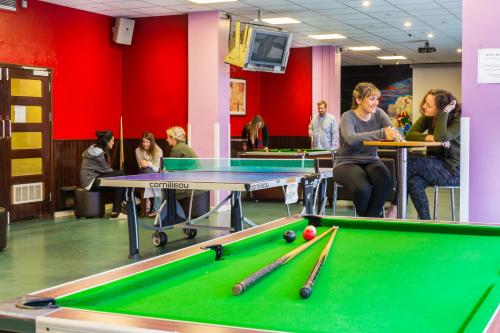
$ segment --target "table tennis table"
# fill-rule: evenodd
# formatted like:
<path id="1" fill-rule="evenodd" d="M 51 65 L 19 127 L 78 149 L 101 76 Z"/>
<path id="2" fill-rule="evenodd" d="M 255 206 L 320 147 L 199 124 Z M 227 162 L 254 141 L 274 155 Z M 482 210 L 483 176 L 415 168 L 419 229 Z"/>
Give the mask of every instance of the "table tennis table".
<path id="1" fill-rule="evenodd" d="M 221 159 L 163 158 L 162 163 L 162 172 L 104 178 L 100 178 L 100 186 L 126 188 L 126 194 L 129 237 L 129 258 L 139 258 L 138 220 L 133 194 L 135 188 L 145 188 L 162 189 L 165 199 L 157 216 L 155 234 L 160 237 L 165 237 L 165 242 L 161 238 L 159 243 L 166 243 L 166 235 L 163 230 L 173 228 L 183 228 L 187 237 L 192 239 L 196 234 L 196 229 L 211 229 L 235 231 L 243 230 L 245 224 L 255 226 L 252 222 L 244 217 L 241 202 L 241 192 L 254 191 L 276 187 L 283 187 L 293 184 L 302 184 L 303 214 L 321 214 L 324 210 L 326 199 L 326 180 L 332 176 L 332 169 L 321 169 L 317 160 L 311 159 Z M 215 190 L 230 191 L 229 195 L 218 204 L 214 209 L 195 219 L 191 219 L 190 211 L 187 218 L 175 198 L 176 191 L 185 191 L 206 190 Z M 230 227 L 205 226 L 194 224 L 215 212 L 228 201 L 230 202 Z M 191 205 L 193 197 L 191 191 Z"/>

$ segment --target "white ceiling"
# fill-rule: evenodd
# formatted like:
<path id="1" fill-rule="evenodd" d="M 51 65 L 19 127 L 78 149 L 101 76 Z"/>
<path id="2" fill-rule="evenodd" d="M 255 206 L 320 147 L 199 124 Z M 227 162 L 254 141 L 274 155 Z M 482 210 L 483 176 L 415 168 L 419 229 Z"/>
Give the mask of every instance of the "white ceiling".
<path id="1" fill-rule="evenodd" d="M 342 53 L 342 65 L 394 64 L 396 61 L 382 61 L 375 56 L 396 54 L 406 56 L 409 60 L 401 60 L 400 64 L 461 62 L 461 55 L 456 52 L 457 48 L 461 48 L 462 0 L 371 0 L 371 6 L 363 7 L 360 0 L 239 0 L 235 2 L 217 3 L 202 6 L 186 0 L 42 0 L 47 2 L 111 16 L 132 18 L 154 16 L 173 15 L 196 11 L 219 10 L 231 14 L 235 20 L 251 21 L 257 17 L 258 10 L 262 9 L 262 18 L 287 16 L 299 20 L 300 24 L 281 25 L 284 29 L 294 33 L 294 46 L 299 47 L 330 44 L 334 42 L 344 48 L 351 46 L 374 45 L 380 47 L 380 51 L 357 52 L 346 50 Z M 347 39 L 332 41 L 320 41 L 309 38 L 309 34 L 336 33 L 344 35 Z M 418 54 L 417 49 L 427 39 L 438 51 L 431 54 Z M 403 25 L 407 20 L 413 25 L 408 28 Z M 434 38 L 427 38 L 427 33 L 434 33 Z"/>

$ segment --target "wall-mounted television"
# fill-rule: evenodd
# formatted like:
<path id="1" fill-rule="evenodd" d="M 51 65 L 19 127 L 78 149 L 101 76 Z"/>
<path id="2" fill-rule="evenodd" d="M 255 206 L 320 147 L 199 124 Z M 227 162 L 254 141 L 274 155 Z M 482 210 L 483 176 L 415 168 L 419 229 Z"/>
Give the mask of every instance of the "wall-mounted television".
<path id="1" fill-rule="evenodd" d="M 286 32 L 282 32 L 252 28 L 245 61 L 244 69 L 258 71 L 268 71 L 280 73 L 284 73 L 287 64 L 290 48 L 292 41 L 292 34 Z"/>

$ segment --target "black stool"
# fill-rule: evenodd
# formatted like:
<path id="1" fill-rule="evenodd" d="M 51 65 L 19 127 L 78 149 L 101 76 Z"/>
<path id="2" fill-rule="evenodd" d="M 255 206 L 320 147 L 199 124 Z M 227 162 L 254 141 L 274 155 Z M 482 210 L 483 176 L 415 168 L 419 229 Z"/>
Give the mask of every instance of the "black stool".
<path id="1" fill-rule="evenodd" d="M 193 219 L 202 216 L 210 210 L 210 191 L 205 191 L 194 196 L 191 210 L 191 218 Z M 189 214 L 189 206 L 191 198 L 190 197 L 179 200 L 179 202 L 183 209 L 187 218 Z"/>
<path id="2" fill-rule="evenodd" d="M 0 251 L 4 249 L 6 246 L 7 241 L 6 237 L 7 231 L 7 212 L 5 208 L 1 207 L 0 208 Z"/>
<path id="3" fill-rule="evenodd" d="M 76 188 L 74 191 L 75 201 L 74 214 L 76 218 L 87 217 L 87 218 L 98 217 L 103 217 L 105 212 L 104 197 L 103 192 L 99 191 L 94 192 L 79 188 Z"/>

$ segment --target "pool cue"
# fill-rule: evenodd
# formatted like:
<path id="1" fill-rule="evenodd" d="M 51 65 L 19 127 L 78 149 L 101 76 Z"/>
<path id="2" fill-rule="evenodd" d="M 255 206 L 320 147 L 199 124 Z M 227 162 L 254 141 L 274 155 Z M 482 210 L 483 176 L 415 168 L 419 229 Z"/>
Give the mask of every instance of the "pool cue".
<path id="1" fill-rule="evenodd" d="M 232 291 L 234 295 L 238 295 L 242 293 L 268 274 L 272 272 L 279 267 L 287 263 L 288 262 L 318 241 L 337 228 L 338 227 L 334 226 L 319 236 L 309 241 L 297 248 L 289 252 L 265 267 L 254 273 L 250 276 L 243 280 L 237 283 L 233 286 Z"/>
<path id="2" fill-rule="evenodd" d="M 329 240 L 322 252 L 319 258 L 309 276 L 304 286 L 300 290 L 300 296 L 304 299 L 308 298 L 311 295 L 313 286 L 318 275 L 320 270 L 324 263 L 328 254 L 339 227 L 335 227 L 335 229 L 331 235 Z"/>
<path id="3" fill-rule="evenodd" d="M 124 154 L 123 135 L 123 118 L 121 115 L 120 120 L 120 170 L 123 171 L 124 171 Z"/>

